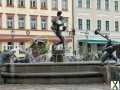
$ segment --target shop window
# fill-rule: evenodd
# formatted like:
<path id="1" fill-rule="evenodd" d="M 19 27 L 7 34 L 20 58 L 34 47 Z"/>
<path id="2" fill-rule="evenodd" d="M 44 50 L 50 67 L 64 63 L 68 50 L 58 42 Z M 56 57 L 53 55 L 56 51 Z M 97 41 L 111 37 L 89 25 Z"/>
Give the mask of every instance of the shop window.
<path id="1" fill-rule="evenodd" d="M 12 42 L 8 42 L 7 45 L 7 50 L 9 50 L 13 49 L 13 43 Z"/>

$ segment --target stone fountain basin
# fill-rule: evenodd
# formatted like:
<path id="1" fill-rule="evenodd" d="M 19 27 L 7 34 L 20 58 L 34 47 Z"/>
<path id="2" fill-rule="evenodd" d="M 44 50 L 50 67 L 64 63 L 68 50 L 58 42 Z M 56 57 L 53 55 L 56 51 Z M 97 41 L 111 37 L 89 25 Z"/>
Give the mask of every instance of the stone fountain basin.
<path id="1" fill-rule="evenodd" d="M 59 84 L 68 83 L 83 83 L 100 82 L 104 82 L 104 75 L 103 71 L 104 69 L 103 64 L 99 63 L 54 63 L 48 62 L 50 63 L 29 64 L 31 63 L 19 63 L 9 64 L 9 63 L 2 65 L 1 75 L 4 80 L 4 83 L 43 83 L 47 84 L 52 83 L 61 83 Z"/>

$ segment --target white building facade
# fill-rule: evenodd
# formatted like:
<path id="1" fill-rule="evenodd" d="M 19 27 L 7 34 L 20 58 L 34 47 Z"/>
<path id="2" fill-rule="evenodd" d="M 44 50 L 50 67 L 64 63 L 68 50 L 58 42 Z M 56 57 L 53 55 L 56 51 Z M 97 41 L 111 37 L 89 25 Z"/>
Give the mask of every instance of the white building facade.
<path id="1" fill-rule="evenodd" d="M 75 47 L 77 54 L 84 54 L 86 52 L 85 47 L 86 43 L 88 48 L 87 50 L 88 52 L 92 52 L 93 54 L 97 52 L 100 48 L 100 47 L 105 45 L 106 44 L 106 40 L 100 36 L 98 34 L 97 37 L 94 33 L 94 32 L 96 29 L 100 29 L 101 33 L 105 34 L 103 35 L 107 35 L 113 40 L 120 41 L 120 0 L 74 0 L 74 25 L 76 33 L 75 39 Z"/>

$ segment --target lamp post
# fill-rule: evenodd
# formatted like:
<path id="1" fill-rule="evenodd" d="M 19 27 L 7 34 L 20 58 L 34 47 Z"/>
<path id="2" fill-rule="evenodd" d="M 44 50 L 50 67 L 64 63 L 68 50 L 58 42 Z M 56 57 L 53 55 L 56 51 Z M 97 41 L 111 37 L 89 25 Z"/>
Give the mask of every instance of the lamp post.
<path id="1" fill-rule="evenodd" d="M 29 36 L 30 36 L 30 30 L 26 30 L 26 35 Z"/>
<path id="2" fill-rule="evenodd" d="M 86 29 L 85 36 L 86 40 L 85 45 L 85 53 L 86 57 L 85 55 L 86 59 L 85 57 L 86 61 L 88 58 L 87 59 L 88 53 L 88 37 L 89 33 Z"/>
<path id="3" fill-rule="evenodd" d="M 30 34 L 30 30 L 26 30 L 26 35 L 29 36 Z"/>
<path id="4" fill-rule="evenodd" d="M 76 55 L 75 46 L 75 32 L 74 21 L 75 23 L 74 17 L 75 19 L 74 14 L 75 16 L 74 11 L 74 0 L 72 0 L 72 33 L 73 45 L 73 55 Z"/>
<path id="5" fill-rule="evenodd" d="M 76 55 L 75 46 L 75 29 L 73 29 L 72 32 L 73 44 L 73 55 Z"/>
<path id="6" fill-rule="evenodd" d="M 13 29 L 11 32 L 12 44 L 12 50 L 14 47 L 14 41 L 15 31 Z"/>

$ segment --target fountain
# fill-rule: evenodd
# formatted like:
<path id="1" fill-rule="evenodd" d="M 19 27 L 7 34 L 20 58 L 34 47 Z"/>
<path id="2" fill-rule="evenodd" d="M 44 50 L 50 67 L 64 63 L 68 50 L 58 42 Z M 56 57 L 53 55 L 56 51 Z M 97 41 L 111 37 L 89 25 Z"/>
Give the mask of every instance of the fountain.
<path id="1" fill-rule="evenodd" d="M 8 83 L 13 84 L 39 84 L 37 83 L 46 84 L 70 84 L 87 83 L 96 83 L 96 82 L 100 83 L 102 82 L 103 84 L 103 74 L 101 71 L 101 67 L 103 67 L 103 65 L 98 63 L 58 63 L 61 61 L 59 61 L 56 59 L 62 58 L 62 59 L 59 60 L 63 60 L 62 62 L 64 61 L 64 56 L 66 54 L 63 53 L 64 51 L 66 49 L 61 49 L 62 52 L 59 51 L 61 50 L 56 50 L 58 49 L 58 45 L 56 45 L 56 47 L 53 45 L 54 46 L 52 54 L 55 54 L 51 56 L 56 57 L 57 53 L 59 52 L 61 56 L 62 57 L 53 58 L 54 62 L 59 62 L 57 63 L 41 63 L 43 59 L 42 56 L 44 56 L 48 51 L 48 49 L 46 45 L 46 41 L 42 40 L 35 40 L 30 47 L 30 50 L 26 51 L 22 51 L 26 54 L 26 57 L 24 61 L 29 61 L 26 63 L 22 63 L 16 62 L 18 63 L 12 62 L 13 58 L 11 61 L 11 63 L 9 63 L 2 65 L 2 67 L 1 76 L 5 84 Z M 7 59 L 3 59 L 1 60 L 5 60 Z M 62 54 L 62 53 L 65 54 L 63 55 Z"/>
<path id="2" fill-rule="evenodd" d="M 52 49 L 52 55 L 50 61 L 52 61 L 52 63 L 43 63 L 46 57 L 49 57 L 44 54 L 48 53 L 48 48 L 45 40 L 41 40 L 40 38 L 33 41 L 32 45 L 30 47 L 27 51 L 25 50 L 21 51 L 24 52 L 26 54 L 25 59 L 24 61 L 20 61 L 10 62 L 13 64 L 5 64 L 2 66 L 2 70 L 1 75 L 5 83 L 26 84 L 30 83 L 35 84 L 35 83 L 50 84 L 60 84 L 69 83 L 67 84 L 90 83 L 103 82 L 103 73 L 101 72 L 101 68 L 103 65 L 99 63 L 62 63 L 60 62 L 65 62 L 65 59 L 67 55 L 65 55 L 65 42 L 64 38 L 61 33 L 66 30 L 66 27 L 65 27 L 63 22 L 62 21 L 64 20 L 62 16 L 61 17 L 62 12 L 58 12 L 57 14 L 57 18 L 56 19 L 52 21 L 52 29 L 55 33 L 57 37 L 58 37 L 60 41 L 56 43 L 53 44 Z M 70 59 L 74 59 L 73 56 L 72 58 L 68 58 Z M 58 48 L 60 47 L 60 44 L 62 48 Z M 24 62 L 26 63 L 23 63 Z M 56 63 L 53 63 L 54 62 Z"/>
<path id="3" fill-rule="evenodd" d="M 10 63 L 10 72 L 13 72 L 14 70 L 14 63 L 13 59 L 15 51 L 16 50 L 9 50 L 11 51 L 6 51 L 1 53 L 0 56 L 0 75 L 2 71 L 1 68 L 2 70 L 2 65 L 6 63 Z M 1 77 L 1 74 L 0 76 L 0 83 L 3 83 L 3 81 Z M 13 78 L 13 80 L 14 80 L 14 79 Z"/>

